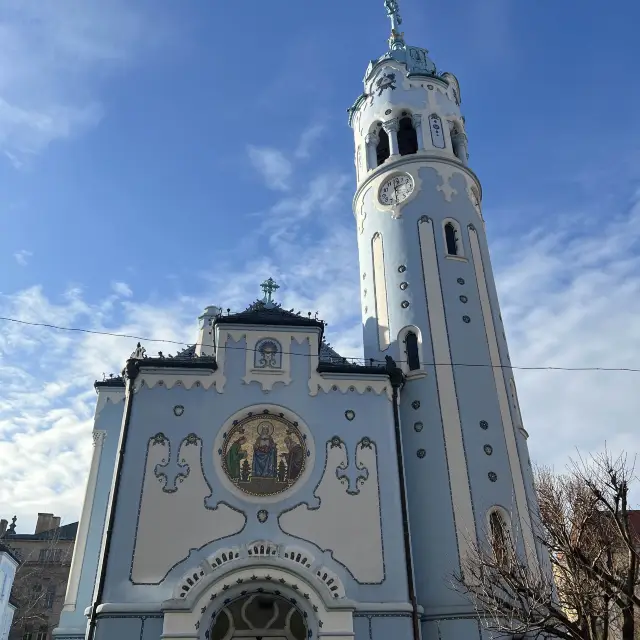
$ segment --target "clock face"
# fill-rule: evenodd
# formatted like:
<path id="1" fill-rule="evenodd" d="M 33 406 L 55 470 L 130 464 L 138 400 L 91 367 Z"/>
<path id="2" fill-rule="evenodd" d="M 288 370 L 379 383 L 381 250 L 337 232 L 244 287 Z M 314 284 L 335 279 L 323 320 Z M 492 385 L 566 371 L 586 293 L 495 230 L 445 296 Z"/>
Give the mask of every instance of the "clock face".
<path id="1" fill-rule="evenodd" d="M 379 199 L 381 204 L 389 206 L 396 205 L 407 199 L 414 189 L 414 183 L 412 177 L 407 174 L 400 174 L 392 177 L 383 182 L 379 191 Z"/>

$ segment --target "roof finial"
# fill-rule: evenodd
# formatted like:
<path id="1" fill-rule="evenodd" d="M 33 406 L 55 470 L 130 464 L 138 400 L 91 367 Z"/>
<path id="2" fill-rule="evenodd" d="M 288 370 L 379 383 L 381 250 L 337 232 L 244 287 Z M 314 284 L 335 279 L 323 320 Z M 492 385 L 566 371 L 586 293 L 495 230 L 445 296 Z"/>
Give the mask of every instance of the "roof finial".
<path id="1" fill-rule="evenodd" d="M 273 306 L 274 304 L 272 297 L 272 295 L 276 290 L 280 288 L 278 284 L 270 277 L 265 281 L 260 286 L 264 293 L 263 303 L 267 306 Z"/>
<path id="2" fill-rule="evenodd" d="M 384 4 L 387 12 L 387 16 L 391 19 L 391 31 L 390 46 L 404 43 L 403 39 L 404 33 L 399 31 L 399 27 L 402 23 L 402 19 L 399 12 L 398 0 L 384 0 Z"/>

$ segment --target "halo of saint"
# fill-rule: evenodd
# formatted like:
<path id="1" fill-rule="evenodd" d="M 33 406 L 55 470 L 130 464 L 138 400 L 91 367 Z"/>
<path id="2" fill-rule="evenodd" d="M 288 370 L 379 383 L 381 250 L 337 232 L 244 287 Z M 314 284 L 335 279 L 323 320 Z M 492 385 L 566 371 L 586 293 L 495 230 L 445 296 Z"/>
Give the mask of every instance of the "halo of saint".
<path id="1" fill-rule="evenodd" d="M 309 453 L 306 447 L 305 439 L 296 425 L 282 417 L 271 414 L 260 414 L 247 417 L 235 423 L 226 436 L 221 450 L 223 468 L 230 481 L 244 493 L 259 496 L 269 496 L 284 492 L 294 485 L 303 473 Z"/>

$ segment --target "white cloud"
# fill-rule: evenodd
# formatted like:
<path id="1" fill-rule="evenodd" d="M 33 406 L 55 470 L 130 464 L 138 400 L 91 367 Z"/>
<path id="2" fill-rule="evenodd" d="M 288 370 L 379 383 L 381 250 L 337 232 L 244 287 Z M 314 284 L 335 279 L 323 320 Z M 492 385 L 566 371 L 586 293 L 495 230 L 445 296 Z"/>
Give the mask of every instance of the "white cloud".
<path id="1" fill-rule="evenodd" d="M 112 283 L 113 294 L 98 304 L 88 302 L 81 290 L 71 288 L 62 299 L 54 302 L 40 286 L 0 297 L 0 315 L 31 321 L 86 328 L 188 343 L 196 339 L 196 318 L 207 303 L 239 310 L 259 296 L 259 282 L 272 275 L 281 286 L 277 297 L 285 308 L 315 312 L 329 323 L 327 338 L 344 357 L 361 357 L 361 325 L 355 224 L 349 215 L 350 177 L 327 171 L 292 186 L 261 218 L 275 221 L 261 224 L 226 263 L 219 255 L 219 276 L 207 274 L 197 295 L 149 302 L 135 297 L 125 282 Z M 557 226 L 536 229 L 526 238 L 497 238 L 491 245 L 513 364 L 523 366 L 638 366 L 640 359 L 640 261 L 637 240 L 640 236 L 640 203 L 624 216 L 598 215 L 599 225 L 588 215 L 548 216 Z M 0 327 L 0 460 L 0 503 L 19 514 L 19 531 L 30 530 L 38 511 L 53 511 L 68 521 L 78 518 L 89 457 L 91 423 L 95 398 L 91 382 L 106 373 L 119 371 L 138 340 L 102 335 L 70 333 L 4 322 Z M 640 451 L 640 438 L 634 425 L 639 408 L 636 389 L 640 373 L 517 371 L 519 393 L 533 461 L 562 466 L 577 446 L 584 451 L 598 450 L 607 440 L 612 450 Z M 148 352 L 175 353 L 177 345 L 146 342 Z M 238 264 L 238 252 L 259 257 Z"/>
<path id="2" fill-rule="evenodd" d="M 254 167 L 261 175 L 267 187 L 274 190 L 282 191 L 286 191 L 290 188 L 289 181 L 293 172 L 293 168 L 291 163 L 280 150 L 268 147 L 257 147 L 249 144 L 248 149 L 249 158 Z"/>
<path id="3" fill-rule="evenodd" d="M 33 255 L 32 252 L 25 250 L 20 250 L 14 253 L 14 257 L 17 263 L 21 266 L 27 266 L 29 258 Z"/>
<path id="4" fill-rule="evenodd" d="M 296 158 L 305 159 L 309 157 L 311 149 L 316 142 L 324 132 L 326 128 L 323 124 L 317 123 L 310 126 L 301 134 L 299 142 L 294 154 Z"/>
<path id="5" fill-rule="evenodd" d="M 115 294 L 122 297 L 129 298 L 134 294 L 129 286 L 129 285 L 123 282 L 114 282 L 110 285 Z"/>
<path id="6" fill-rule="evenodd" d="M 16 168 L 22 167 L 31 157 L 41 152 L 53 141 L 70 137 L 97 123 L 102 116 L 102 107 L 90 91 L 97 73 L 128 62 L 133 51 L 156 38 L 156 25 L 124 1 L 86 3 L 81 0 L 67 0 L 63 3 L 8 0 L 3 3 L 3 18 L 0 27 L 0 150 Z"/>

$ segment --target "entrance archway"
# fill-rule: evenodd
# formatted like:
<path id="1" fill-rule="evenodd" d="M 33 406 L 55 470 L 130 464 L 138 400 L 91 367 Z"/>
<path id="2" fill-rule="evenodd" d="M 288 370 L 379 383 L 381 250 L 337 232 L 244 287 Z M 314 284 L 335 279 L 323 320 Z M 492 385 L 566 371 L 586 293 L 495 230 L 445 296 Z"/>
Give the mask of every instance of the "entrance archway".
<path id="1" fill-rule="evenodd" d="M 290 600 L 279 595 L 256 592 L 242 596 L 226 604 L 223 609 L 217 612 L 211 623 L 208 636 L 209 640 L 245 640 L 256 639 L 285 640 L 305 640 L 308 636 L 308 631 L 304 615 Z"/>

